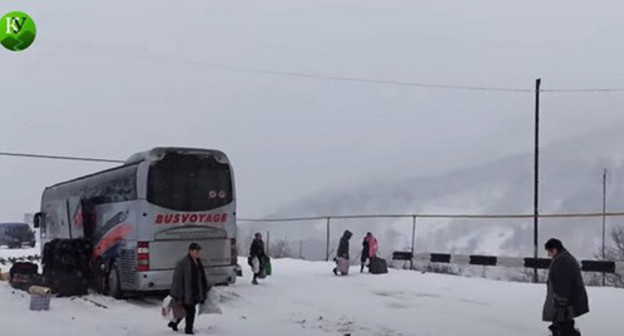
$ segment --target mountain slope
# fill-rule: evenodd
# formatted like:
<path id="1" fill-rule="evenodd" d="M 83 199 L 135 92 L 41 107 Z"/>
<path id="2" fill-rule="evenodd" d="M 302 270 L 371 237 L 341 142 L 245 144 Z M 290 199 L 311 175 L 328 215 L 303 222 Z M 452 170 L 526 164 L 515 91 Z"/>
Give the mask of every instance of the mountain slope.
<path id="1" fill-rule="evenodd" d="M 313 195 L 292 203 L 273 213 L 270 217 L 352 214 L 418 213 L 473 214 L 533 213 L 533 154 L 521 154 L 478 166 L 438 176 L 410 178 L 391 177 L 366 181 L 356 187 Z M 623 125 L 616 125 L 610 128 L 546 146 L 540 152 L 540 211 L 549 213 L 600 212 L 602 208 L 602 172 L 605 167 L 609 169 L 608 197 L 607 208 L 611 211 L 624 210 L 618 201 L 624 198 L 624 190 L 619 182 L 624 173 L 624 152 L 619 149 L 624 141 Z M 533 250 L 533 219 L 494 220 L 458 219 L 418 219 L 416 251 L 434 252 L 488 253 L 514 255 L 531 255 Z M 331 242 L 333 249 L 343 230 L 348 228 L 356 234 L 351 250 L 357 254 L 359 241 L 366 231 L 373 231 L 382 240 L 382 252 L 388 255 L 392 250 L 408 248 L 411 243 L 411 219 L 377 219 L 373 220 L 332 221 Z M 550 236 L 560 237 L 579 256 L 591 257 L 599 250 L 601 233 L 601 217 L 584 219 L 540 219 L 540 246 Z M 254 230 L 270 231 L 274 239 L 286 238 L 293 243 L 302 239 L 306 256 L 313 259 L 324 256 L 326 223 L 319 221 L 314 223 L 263 224 L 241 227 L 245 235 Z M 608 228 L 622 223 L 621 218 L 608 218 Z M 409 167 L 405 167 L 405 176 L 409 175 Z"/>

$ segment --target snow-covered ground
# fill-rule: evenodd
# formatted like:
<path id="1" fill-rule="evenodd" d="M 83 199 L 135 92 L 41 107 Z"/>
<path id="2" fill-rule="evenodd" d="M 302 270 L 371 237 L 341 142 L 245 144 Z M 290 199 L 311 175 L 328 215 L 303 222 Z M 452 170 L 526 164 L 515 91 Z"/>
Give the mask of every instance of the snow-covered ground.
<path id="1" fill-rule="evenodd" d="M 282 259 L 273 261 L 274 275 L 261 282 L 260 286 L 251 286 L 249 268 L 244 269 L 245 276 L 234 286 L 215 288 L 221 299 L 222 315 L 200 315 L 196 324 L 196 334 L 201 335 L 352 335 L 413 335 L 417 336 L 514 335 L 520 336 L 547 335 L 546 324 L 540 321 L 542 304 L 545 291 L 544 285 L 514 283 L 396 270 L 384 275 L 359 274 L 359 267 L 350 269 L 353 273 L 346 277 L 336 277 L 331 272 L 331 263 Z M 90 299 L 106 305 L 106 310 L 82 299 L 56 298 L 52 300 L 50 311 L 34 312 L 28 310 L 29 298 L 24 292 L 15 291 L 4 281 L 0 286 L 0 324 L 3 332 L 50 336 L 84 335 L 174 335 L 159 314 L 160 301 L 153 299 L 119 301 L 98 295 L 89 295 Z M 622 335 L 624 324 L 618 317 L 624 309 L 624 290 L 608 288 L 589 288 L 591 313 L 579 319 L 578 324 L 585 335 Z M 24 254 L 35 254 L 30 250 L 23 249 Z M 6 250 L 2 249 L 0 255 L 6 258 Z"/>
<path id="2" fill-rule="evenodd" d="M 37 243 L 34 248 L 30 248 L 24 247 L 22 248 L 10 249 L 6 247 L 0 247 L 0 258 L 4 258 L 5 259 L 10 258 L 21 257 L 26 256 L 39 255 L 40 253 L 39 243 Z"/>

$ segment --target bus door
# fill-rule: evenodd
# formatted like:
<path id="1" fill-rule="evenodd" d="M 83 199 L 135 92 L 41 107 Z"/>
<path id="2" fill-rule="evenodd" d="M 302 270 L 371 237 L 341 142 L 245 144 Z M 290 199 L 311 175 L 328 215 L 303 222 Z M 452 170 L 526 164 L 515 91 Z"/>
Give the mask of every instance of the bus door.
<path id="1" fill-rule="evenodd" d="M 84 238 L 82 226 L 83 228 L 82 202 L 80 197 L 71 197 L 66 200 L 65 205 L 65 210 L 67 218 L 68 228 L 69 237 L 73 239 L 78 238 Z"/>

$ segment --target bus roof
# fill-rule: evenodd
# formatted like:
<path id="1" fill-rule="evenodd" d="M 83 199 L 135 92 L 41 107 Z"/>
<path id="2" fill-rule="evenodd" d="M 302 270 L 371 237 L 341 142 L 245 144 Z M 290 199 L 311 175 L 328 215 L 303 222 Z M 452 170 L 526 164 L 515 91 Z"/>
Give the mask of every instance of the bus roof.
<path id="1" fill-rule="evenodd" d="M 128 165 L 138 163 L 148 160 L 160 160 L 165 154 L 169 152 L 173 152 L 187 154 L 196 154 L 201 155 L 210 154 L 215 156 L 215 159 L 221 163 L 228 163 L 227 157 L 222 151 L 211 149 L 190 148 L 170 147 L 157 147 L 150 150 L 142 152 L 136 153 L 129 157 L 123 164 Z"/>
<path id="2" fill-rule="evenodd" d="M 210 154 L 214 155 L 216 160 L 225 164 L 229 163 L 227 156 L 222 151 L 211 149 L 190 148 L 174 147 L 156 147 L 150 150 L 133 154 L 121 165 L 82 176 L 69 180 L 63 181 L 47 187 L 43 190 L 53 189 L 57 187 L 87 179 L 104 173 L 113 171 L 127 167 L 137 165 L 144 161 L 160 160 L 167 152 L 173 152 L 189 154 Z"/>

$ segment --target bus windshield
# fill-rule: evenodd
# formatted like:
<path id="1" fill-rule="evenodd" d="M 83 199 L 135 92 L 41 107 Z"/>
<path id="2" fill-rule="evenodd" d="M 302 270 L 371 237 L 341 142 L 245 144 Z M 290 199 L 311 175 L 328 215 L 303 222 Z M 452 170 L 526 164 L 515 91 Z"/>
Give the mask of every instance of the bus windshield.
<path id="1" fill-rule="evenodd" d="M 231 174 L 229 165 L 218 162 L 214 157 L 207 155 L 186 154 L 169 152 L 160 160 L 153 162 L 150 166 L 148 176 L 147 201 L 153 204 L 176 211 L 208 211 L 229 204 L 233 201 Z"/>

